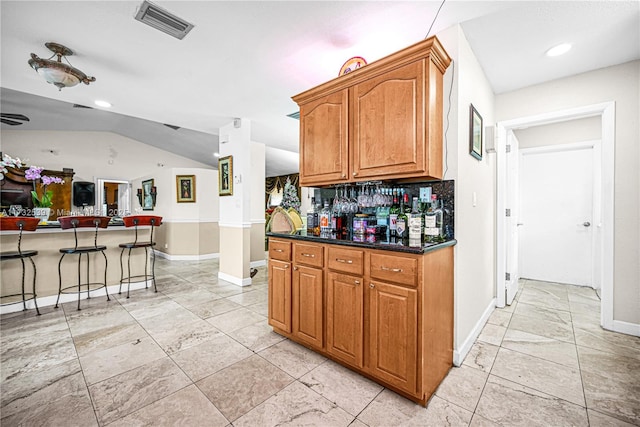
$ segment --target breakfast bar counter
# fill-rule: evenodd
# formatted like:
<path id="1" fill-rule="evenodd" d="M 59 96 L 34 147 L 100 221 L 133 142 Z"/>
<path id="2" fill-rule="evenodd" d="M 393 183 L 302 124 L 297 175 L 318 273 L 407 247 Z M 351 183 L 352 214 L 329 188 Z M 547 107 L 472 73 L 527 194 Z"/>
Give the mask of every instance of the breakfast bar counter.
<path id="1" fill-rule="evenodd" d="M 58 265 L 61 256 L 60 249 L 75 246 L 74 229 L 62 229 L 57 221 L 39 225 L 36 231 L 22 233 L 22 250 L 35 250 L 39 253 L 32 258 L 37 268 L 36 285 L 39 306 L 54 305 L 57 297 L 59 284 Z M 134 241 L 134 230 L 124 227 L 123 223 L 116 222 L 98 231 L 98 245 L 108 246 L 105 252 L 107 259 L 107 285 L 110 286 L 109 293 L 116 292 L 121 278 L 120 259 L 121 248 L 117 247 L 121 243 Z M 22 267 L 19 260 L 3 262 L 0 274 L 0 288 L 2 295 L 20 293 Z M 61 267 L 63 287 L 77 283 L 78 271 L 77 257 L 65 257 Z M 90 282 L 104 282 L 104 258 L 99 254 L 89 254 L 91 263 Z M 0 235 L 0 243 L 3 251 L 14 250 L 17 246 L 19 231 L 1 230 Z M 90 246 L 94 245 L 95 228 L 79 228 L 77 232 L 79 246 Z M 144 253 L 131 253 L 131 268 L 138 267 L 142 272 L 144 267 Z M 10 306 L 2 306 L 2 313 L 22 309 L 20 303 Z M 61 302 L 77 300 L 77 294 L 66 294 L 61 297 Z M 86 281 L 86 257 L 82 257 L 82 282 Z M 104 288 L 91 293 L 91 297 L 104 295 Z M 26 283 L 32 283 L 32 271 L 28 268 Z M 27 308 L 33 308 L 33 301 L 27 304 Z"/>

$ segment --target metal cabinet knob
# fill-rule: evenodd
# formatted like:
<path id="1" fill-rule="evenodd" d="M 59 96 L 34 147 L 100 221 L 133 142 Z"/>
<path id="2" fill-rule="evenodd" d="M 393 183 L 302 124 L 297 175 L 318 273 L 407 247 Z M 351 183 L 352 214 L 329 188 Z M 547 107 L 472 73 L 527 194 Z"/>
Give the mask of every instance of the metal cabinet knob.
<path id="1" fill-rule="evenodd" d="M 296 267 L 295 265 L 293 269 L 297 271 L 298 269 L 297 265 Z"/>
<path id="2" fill-rule="evenodd" d="M 372 289 L 376 286 L 372 283 L 370 283 L 369 287 Z"/>
<path id="3" fill-rule="evenodd" d="M 352 172 L 353 176 L 357 176 L 357 172 L 353 172 L 353 174 Z"/>

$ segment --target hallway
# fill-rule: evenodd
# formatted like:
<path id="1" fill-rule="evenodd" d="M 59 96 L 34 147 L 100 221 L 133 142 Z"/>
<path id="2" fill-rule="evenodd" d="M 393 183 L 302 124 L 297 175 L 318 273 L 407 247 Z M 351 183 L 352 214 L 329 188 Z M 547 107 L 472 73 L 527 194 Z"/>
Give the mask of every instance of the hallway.
<path id="1" fill-rule="evenodd" d="M 189 262 L 158 259 L 158 293 L 148 290 L 133 291 L 129 300 L 117 294 L 109 303 L 104 296 L 81 302 L 84 309 L 78 313 L 74 302 L 60 308 L 44 307 L 40 318 L 32 311 L 1 316 L 1 426 L 34 425 L 63 426 L 136 426 L 140 425 L 241 426 L 309 425 L 374 426 L 418 425 L 527 426 L 572 425 L 581 426 L 640 425 L 640 338 L 604 331 L 598 326 L 600 301 L 592 289 L 524 280 L 513 306 L 495 310 L 461 367 L 453 368 L 430 401 L 426 409 L 345 368 L 272 332 L 267 323 L 267 270 L 262 266 L 250 287 L 241 288 L 217 279 L 218 260 Z"/>

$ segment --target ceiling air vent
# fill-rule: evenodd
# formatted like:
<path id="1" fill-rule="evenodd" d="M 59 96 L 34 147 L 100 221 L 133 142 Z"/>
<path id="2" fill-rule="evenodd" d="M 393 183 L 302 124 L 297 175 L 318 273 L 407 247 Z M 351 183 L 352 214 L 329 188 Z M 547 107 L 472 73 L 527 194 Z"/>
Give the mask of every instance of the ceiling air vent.
<path id="1" fill-rule="evenodd" d="M 135 19 L 168 34 L 179 39 L 183 39 L 186 35 L 194 26 L 194 25 L 174 15 L 154 4 L 145 0 L 141 5 L 139 10 L 136 15 Z"/>
<path id="2" fill-rule="evenodd" d="M 299 120 L 300 116 L 300 112 L 298 111 L 287 115 L 287 117 L 289 117 L 294 119 Z"/>
<path id="3" fill-rule="evenodd" d="M 88 109 L 93 109 L 92 107 L 86 106 L 79 104 L 73 104 L 73 108 Z"/>

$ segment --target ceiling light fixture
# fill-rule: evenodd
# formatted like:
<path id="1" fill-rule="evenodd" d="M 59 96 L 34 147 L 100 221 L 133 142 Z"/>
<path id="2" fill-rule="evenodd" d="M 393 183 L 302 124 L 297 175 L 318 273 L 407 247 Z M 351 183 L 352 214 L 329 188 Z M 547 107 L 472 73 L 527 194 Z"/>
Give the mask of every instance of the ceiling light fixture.
<path id="1" fill-rule="evenodd" d="M 112 106 L 112 104 L 106 101 L 102 100 L 98 100 L 94 101 L 94 104 L 100 107 L 107 108 L 111 108 Z"/>
<path id="2" fill-rule="evenodd" d="M 81 82 L 87 85 L 97 79 L 90 77 L 81 71 L 73 67 L 65 57 L 73 55 L 72 50 L 60 44 L 52 42 L 49 42 L 44 45 L 54 53 L 49 59 L 43 59 L 31 52 L 31 58 L 28 62 L 30 66 L 40 74 L 47 82 L 57 86 L 60 90 L 65 87 L 72 87 Z M 63 56 L 69 65 L 62 63 Z M 50 59 L 57 55 L 57 61 Z"/>
<path id="3" fill-rule="evenodd" d="M 571 49 L 572 45 L 568 43 L 563 43 L 548 49 L 545 56 L 554 57 L 562 55 L 566 53 Z"/>

